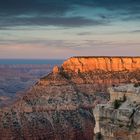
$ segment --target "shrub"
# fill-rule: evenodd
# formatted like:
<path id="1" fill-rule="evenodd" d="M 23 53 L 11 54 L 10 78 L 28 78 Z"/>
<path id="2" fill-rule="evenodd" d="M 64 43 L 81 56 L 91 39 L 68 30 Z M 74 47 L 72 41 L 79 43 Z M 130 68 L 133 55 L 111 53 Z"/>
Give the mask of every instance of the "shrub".
<path id="1" fill-rule="evenodd" d="M 123 100 L 122 102 L 125 102 L 126 101 L 126 97 L 124 93 Z"/>
<path id="2" fill-rule="evenodd" d="M 140 86 L 140 82 L 136 83 L 135 82 L 134 87 L 139 87 Z"/>
<path id="3" fill-rule="evenodd" d="M 102 138 L 103 138 L 101 133 L 99 131 L 96 135 L 96 140 L 102 140 Z"/>
<path id="4" fill-rule="evenodd" d="M 122 102 L 121 100 L 117 100 L 117 98 L 114 102 L 114 109 L 118 109 L 120 106 Z"/>
<path id="5" fill-rule="evenodd" d="M 61 75 L 68 80 L 72 79 L 71 78 L 69 74 L 63 71 L 59 73 L 61 74 Z"/>
<path id="6" fill-rule="evenodd" d="M 127 100 L 125 93 L 122 99 L 116 99 L 114 102 L 114 109 L 118 109 L 121 105 L 123 103 Z"/>

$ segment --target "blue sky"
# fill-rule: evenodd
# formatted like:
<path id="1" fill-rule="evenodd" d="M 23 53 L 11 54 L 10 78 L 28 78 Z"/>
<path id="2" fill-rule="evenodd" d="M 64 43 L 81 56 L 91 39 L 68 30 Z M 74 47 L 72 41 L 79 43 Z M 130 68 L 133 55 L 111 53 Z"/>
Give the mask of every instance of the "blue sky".
<path id="1" fill-rule="evenodd" d="M 140 0 L 69 0 L 71 1 L 65 0 L 1 0 L 0 9 L 0 58 L 57 58 L 66 58 L 71 56 L 80 55 L 132 55 L 140 55 Z"/>

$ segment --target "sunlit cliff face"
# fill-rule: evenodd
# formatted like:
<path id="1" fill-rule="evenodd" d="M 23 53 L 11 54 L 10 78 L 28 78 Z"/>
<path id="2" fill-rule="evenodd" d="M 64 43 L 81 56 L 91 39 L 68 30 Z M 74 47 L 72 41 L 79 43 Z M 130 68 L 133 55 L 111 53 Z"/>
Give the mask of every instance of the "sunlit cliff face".
<path id="1" fill-rule="evenodd" d="M 133 71 L 139 69 L 140 69 L 140 57 L 82 57 L 74 57 L 70 59 L 66 60 L 62 66 L 63 67 L 65 71 L 80 72 L 88 72 L 96 70 L 111 71 Z"/>

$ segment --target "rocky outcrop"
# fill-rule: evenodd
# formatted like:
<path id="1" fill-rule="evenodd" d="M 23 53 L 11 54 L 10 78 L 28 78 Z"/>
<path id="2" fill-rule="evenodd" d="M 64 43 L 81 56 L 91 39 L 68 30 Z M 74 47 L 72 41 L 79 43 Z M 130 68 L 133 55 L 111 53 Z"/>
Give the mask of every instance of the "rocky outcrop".
<path id="1" fill-rule="evenodd" d="M 107 104 L 103 104 L 97 105 L 94 114 L 96 114 L 96 117 L 95 117 L 97 121 L 98 130 L 104 140 L 115 140 L 119 139 L 124 140 L 139 140 L 140 134 L 140 91 L 136 93 L 135 91 L 138 91 L 139 87 L 134 87 L 134 85 L 130 84 L 126 85 L 122 85 L 117 87 L 112 87 L 111 94 L 111 99 Z M 118 91 L 119 96 L 116 96 L 117 94 Z M 115 96 L 113 95 L 114 92 Z M 127 88 L 127 92 L 126 90 Z M 129 88 L 129 92 L 128 90 Z M 130 90 L 131 88 L 131 92 Z M 113 93 L 112 92 L 113 89 Z"/>
<path id="2" fill-rule="evenodd" d="M 97 70 L 101 70 L 109 72 L 109 71 L 113 72 L 118 71 L 133 71 L 137 69 L 140 69 L 140 57 L 73 57 L 64 62 L 62 66 L 65 71 L 68 72 L 85 72 L 89 72 Z"/>
<path id="3" fill-rule="evenodd" d="M 105 103 L 109 100 L 109 96 L 107 88 L 113 84 L 117 85 L 121 83 L 130 83 L 134 82 L 139 81 L 140 73 L 140 58 L 136 57 L 73 57 L 64 62 L 61 67 L 54 66 L 53 72 L 46 76 L 42 78 L 24 94 L 21 98 L 14 102 L 11 106 L 0 109 L 0 136 L 1 140 L 18 139 L 35 140 L 43 140 L 47 139 L 54 140 L 93 140 L 95 123 L 93 109 L 97 104 L 101 103 Z"/>
<path id="4" fill-rule="evenodd" d="M 127 97 L 128 100 L 131 100 L 132 103 L 133 101 L 136 102 L 140 103 L 140 86 L 134 86 L 137 84 L 133 85 L 135 84 L 126 84 L 128 85 L 124 84 L 126 85 L 121 85 L 116 87 L 112 87 L 108 88 L 108 89 L 110 96 L 110 101 L 113 102 L 116 100 L 121 100 L 119 99 L 123 100 L 124 97 Z"/>
<path id="5" fill-rule="evenodd" d="M 86 87 L 81 89 L 85 92 L 93 91 L 93 89 L 95 93 L 97 91 L 101 91 L 103 92 L 107 90 L 107 88 L 113 85 L 117 85 L 121 83 L 132 83 L 140 81 L 140 57 L 73 57 L 67 60 L 62 64 L 61 71 L 73 82 L 80 86 L 82 85 L 82 88 L 86 83 Z M 92 86 L 92 88 L 89 87 Z"/>
<path id="6" fill-rule="evenodd" d="M 58 74 L 59 72 L 59 67 L 58 66 L 54 66 L 53 70 L 53 74 Z"/>

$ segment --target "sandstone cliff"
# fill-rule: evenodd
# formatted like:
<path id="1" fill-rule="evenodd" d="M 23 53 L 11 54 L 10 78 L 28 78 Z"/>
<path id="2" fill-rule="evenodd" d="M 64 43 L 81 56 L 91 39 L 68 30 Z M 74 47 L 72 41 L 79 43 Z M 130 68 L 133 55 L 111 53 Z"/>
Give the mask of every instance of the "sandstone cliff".
<path id="1" fill-rule="evenodd" d="M 133 71 L 137 69 L 140 69 L 140 57 L 72 57 L 63 63 L 62 67 L 65 71 L 70 72 L 89 72 L 97 70 L 101 70 L 109 72 L 110 71 L 114 72 L 115 71 Z"/>
<path id="2" fill-rule="evenodd" d="M 72 81 L 72 82 L 76 83 L 79 87 L 84 87 L 85 85 L 85 88 L 82 88 L 82 92 L 91 92 L 102 91 L 102 92 L 106 91 L 108 87 L 113 85 L 117 85 L 120 83 L 128 83 L 140 81 L 140 57 L 72 57 L 64 62 L 62 65 L 60 72 Z"/>
<path id="3" fill-rule="evenodd" d="M 64 62 L 60 68 L 54 66 L 53 72 L 46 76 L 42 78 L 33 86 L 17 101 L 11 106 L 4 108 L 0 109 L 0 136 L 1 140 L 18 139 L 35 140 L 33 139 L 39 140 L 39 139 L 43 140 L 47 139 L 54 140 L 93 140 L 94 131 L 95 123 L 93 111 L 92 111 L 95 106 L 100 103 L 106 103 L 109 98 L 107 88 L 113 84 L 127 83 L 136 82 L 140 80 L 140 58 L 136 57 L 73 57 Z"/>

